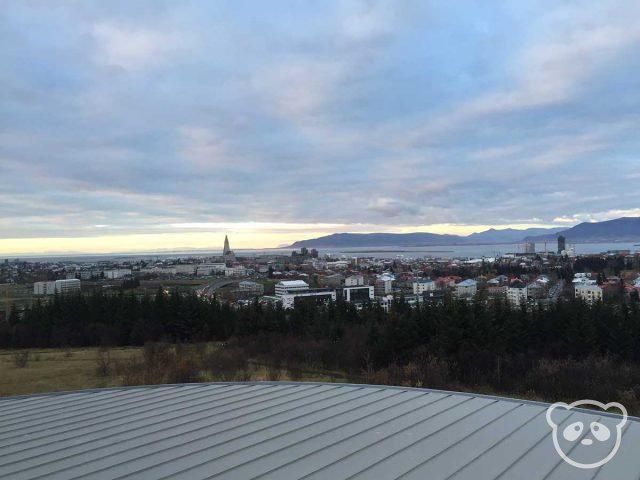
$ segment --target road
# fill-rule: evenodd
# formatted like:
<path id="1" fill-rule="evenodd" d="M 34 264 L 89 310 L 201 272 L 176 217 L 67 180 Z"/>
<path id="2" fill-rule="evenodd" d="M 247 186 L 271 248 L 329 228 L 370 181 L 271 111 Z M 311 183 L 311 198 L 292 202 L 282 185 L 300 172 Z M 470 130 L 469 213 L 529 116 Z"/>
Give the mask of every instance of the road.
<path id="1" fill-rule="evenodd" d="M 563 289 L 565 284 L 565 280 L 564 279 L 560 279 L 554 286 L 550 288 L 548 296 L 549 299 L 555 302 L 557 300 Z"/>
<path id="2" fill-rule="evenodd" d="M 240 282 L 246 280 L 251 280 L 247 277 L 245 278 L 223 278 L 217 279 L 203 287 L 198 289 L 197 292 L 206 296 L 210 296 L 218 289 L 231 284 Z"/>

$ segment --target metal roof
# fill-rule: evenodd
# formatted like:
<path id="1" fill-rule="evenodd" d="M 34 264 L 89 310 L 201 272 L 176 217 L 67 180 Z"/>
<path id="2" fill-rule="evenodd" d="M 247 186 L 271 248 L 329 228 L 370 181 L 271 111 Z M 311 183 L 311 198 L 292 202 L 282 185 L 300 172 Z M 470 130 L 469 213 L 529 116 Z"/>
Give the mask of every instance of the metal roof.
<path id="1" fill-rule="evenodd" d="M 621 448 L 609 463 L 598 469 L 579 469 L 564 462 L 556 452 L 545 416 L 547 404 L 495 397 L 411 388 L 361 385 L 274 382 L 167 385 L 102 389 L 5 398 L 0 400 L 0 478 L 21 479 L 65 479 L 171 478 L 190 479 L 220 478 L 237 479 L 261 478 L 280 479 L 448 479 L 638 479 L 640 475 L 640 420 L 631 417 L 624 427 Z M 597 421 L 614 429 L 620 418 L 603 412 L 579 410 L 565 411 L 560 419 L 561 428 L 577 421 Z M 593 456 L 606 455 L 604 442 L 595 442 Z"/>
<path id="2" fill-rule="evenodd" d="M 277 285 L 290 288 L 297 287 L 309 287 L 308 283 L 302 280 L 281 280 Z"/>

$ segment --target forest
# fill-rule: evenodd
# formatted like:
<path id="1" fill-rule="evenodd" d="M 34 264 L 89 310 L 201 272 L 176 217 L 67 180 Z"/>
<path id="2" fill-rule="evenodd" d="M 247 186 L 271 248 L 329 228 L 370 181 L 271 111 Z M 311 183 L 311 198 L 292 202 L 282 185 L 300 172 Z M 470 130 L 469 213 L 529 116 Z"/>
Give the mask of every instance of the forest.
<path id="1" fill-rule="evenodd" d="M 220 342 L 224 351 L 215 358 L 221 370 L 229 370 L 250 358 L 292 372 L 291 377 L 300 377 L 306 366 L 340 370 L 353 382 L 405 385 L 506 394 L 549 401 L 591 398 L 603 401 L 621 401 L 633 412 L 640 413 L 640 306 L 638 302 L 604 301 L 590 306 L 578 300 L 565 299 L 546 307 L 513 308 L 501 300 L 487 300 L 481 293 L 471 302 L 457 300 L 448 296 L 441 303 L 425 303 L 416 308 L 409 307 L 400 296 L 387 313 L 374 303 L 358 310 L 351 304 L 340 302 L 323 305 L 301 304 L 290 310 L 255 303 L 249 307 L 237 308 L 223 302 L 201 298 L 194 294 L 166 293 L 159 291 L 156 295 L 139 297 L 127 292 L 112 294 L 98 292 L 85 295 L 57 296 L 47 303 L 37 302 L 20 316 L 14 313 L 0 327 L 0 348 L 36 348 L 96 346 L 181 345 Z M 187 374 L 188 380 L 197 380 L 197 374 Z"/>

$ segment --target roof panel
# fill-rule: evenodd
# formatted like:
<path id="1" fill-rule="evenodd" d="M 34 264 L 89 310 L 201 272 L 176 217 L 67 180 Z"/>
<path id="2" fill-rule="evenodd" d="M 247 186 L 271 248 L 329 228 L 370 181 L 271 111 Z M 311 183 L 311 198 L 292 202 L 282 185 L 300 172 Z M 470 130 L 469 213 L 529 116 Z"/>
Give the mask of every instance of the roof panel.
<path id="1" fill-rule="evenodd" d="M 169 385 L 105 389 L 15 397 L 0 399 L 0 477 L 14 480 L 38 478 L 55 479 L 179 478 L 183 479 L 228 478 L 292 479 L 297 478 L 364 478 L 448 479 L 545 478 L 570 479 L 613 478 L 622 480 L 640 477 L 640 459 L 636 452 L 640 441 L 640 420 L 631 417 L 623 431 L 622 447 L 616 456 L 599 470 L 579 469 L 564 462 L 556 452 L 545 416 L 546 404 L 495 397 L 409 388 L 361 385 L 272 382 Z M 577 410 L 559 413 L 560 429 L 579 420 L 586 426 L 597 420 L 614 432 L 619 418 L 600 412 Z M 606 456 L 609 445 L 595 442 L 592 449 L 567 444 L 571 457 L 583 462 L 592 456 Z"/>

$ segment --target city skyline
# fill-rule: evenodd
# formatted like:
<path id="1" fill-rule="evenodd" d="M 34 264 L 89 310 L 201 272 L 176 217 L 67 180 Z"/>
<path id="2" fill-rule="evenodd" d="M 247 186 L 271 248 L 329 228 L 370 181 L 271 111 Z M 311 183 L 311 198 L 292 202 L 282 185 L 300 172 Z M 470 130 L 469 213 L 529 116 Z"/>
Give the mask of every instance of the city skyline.
<path id="1" fill-rule="evenodd" d="M 215 3 L 113 2 L 43 2 L 7 1 L 0 7 L 0 56 L 4 67 L 0 79 L 0 254 L 114 252 L 184 248 L 219 248 L 217 239 L 228 233 L 237 249 L 275 247 L 336 232 L 421 232 L 467 234 L 493 228 L 569 227 L 581 222 L 640 215 L 637 164 L 640 93 L 637 89 L 640 3 L 632 1 L 578 2 L 526 2 L 484 5 L 461 1 L 438 5 L 421 2 L 366 1 L 309 3 L 288 1 Z"/>

